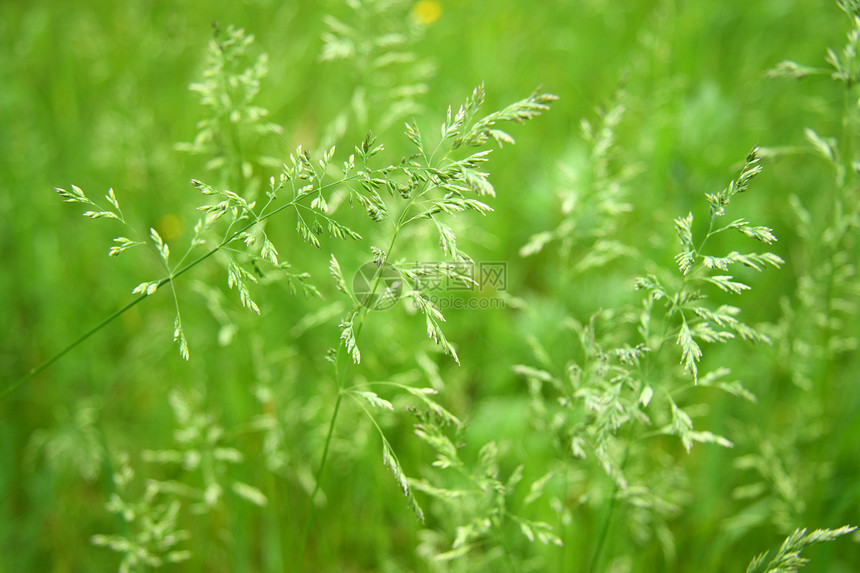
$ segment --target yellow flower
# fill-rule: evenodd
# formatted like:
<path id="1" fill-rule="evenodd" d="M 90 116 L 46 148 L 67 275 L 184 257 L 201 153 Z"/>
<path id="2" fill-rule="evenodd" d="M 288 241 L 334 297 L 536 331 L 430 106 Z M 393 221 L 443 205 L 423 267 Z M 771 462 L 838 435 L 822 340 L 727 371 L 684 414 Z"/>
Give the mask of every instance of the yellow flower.
<path id="1" fill-rule="evenodd" d="M 157 229 L 162 238 L 166 241 L 171 241 L 177 238 L 181 235 L 183 228 L 182 222 L 180 220 L 175 214 L 166 214 L 156 224 Z"/>
<path id="2" fill-rule="evenodd" d="M 438 20 L 442 13 L 442 6 L 441 2 L 433 0 L 421 0 L 414 5 L 412 12 L 412 18 L 420 24 L 424 25 L 428 25 Z"/>

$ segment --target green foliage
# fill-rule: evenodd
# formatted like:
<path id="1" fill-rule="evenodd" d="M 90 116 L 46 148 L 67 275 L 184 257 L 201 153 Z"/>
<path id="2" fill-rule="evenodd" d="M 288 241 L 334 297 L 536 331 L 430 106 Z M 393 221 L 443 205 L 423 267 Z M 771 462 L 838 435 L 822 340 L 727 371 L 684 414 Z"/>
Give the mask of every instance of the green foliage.
<path id="1" fill-rule="evenodd" d="M 41 455 L 48 464 L 60 472 L 71 469 L 76 471 L 82 479 L 88 482 L 95 481 L 102 467 L 102 450 L 98 432 L 95 425 L 99 414 L 99 404 L 97 398 L 89 398 L 78 401 L 72 410 L 61 406 L 56 413 L 57 424 L 52 428 L 35 430 L 31 437 L 29 445 L 29 454 L 34 458 Z"/>
<path id="2" fill-rule="evenodd" d="M 215 37 L 210 41 L 207 62 L 202 81 L 190 84 L 189 89 L 200 95 L 200 103 L 208 111 L 208 116 L 197 123 L 198 132 L 192 142 L 176 145 L 179 150 L 209 158 L 205 168 L 215 171 L 221 170 L 225 175 L 223 182 L 228 183 L 241 194 L 247 192 L 253 196 L 258 183 L 253 180 L 254 165 L 246 150 L 252 139 L 281 133 L 282 129 L 267 120 L 270 111 L 254 103 L 261 88 L 261 83 L 268 73 L 268 55 L 256 49 L 254 36 L 232 26 L 223 31 L 217 23 L 213 23 Z M 276 159 L 263 156 L 254 158 L 257 162 L 276 167 L 281 163 Z"/>
<path id="3" fill-rule="evenodd" d="M 853 523 L 858 502 L 857 273 L 860 13 L 854 1 L 840 0 L 828 9 L 805 3 L 644 3 L 504 1 L 497 3 L 385 0 L 172 6 L 75 2 L 0 5 L 0 176 L 9 192 L 1 195 L 2 388 L 0 560 L 9 570 L 358 571 L 741 571 L 766 540 L 788 537 L 781 547 L 754 559 L 747 571 L 796 571 L 811 544 L 844 538 L 807 556 L 822 570 L 851 570 L 859 555 L 853 528 L 804 530 Z M 58 197 L 98 223 L 82 225 L 61 209 Z"/>
<path id="4" fill-rule="evenodd" d="M 175 448 L 156 450 L 143 450 L 141 454 L 143 461 L 178 467 L 185 473 L 200 475 L 198 480 L 184 475 L 181 480 L 149 481 L 160 492 L 167 492 L 187 497 L 196 502 L 192 509 L 199 512 L 209 511 L 222 501 L 225 488 L 222 484 L 229 473 L 229 464 L 241 464 L 245 458 L 239 450 L 224 443 L 224 429 L 200 406 L 201 396 L 194 395 L 185 396 L 178 392 L 173 392 L 168 398 L 179 426 L 174 434 Z M 266 496 L 256 488 L 240 481 L 230 481 L 229 487 L 235 494 L 259 506 L 265 506 L 268 502 Z M 200 484 L 190 486 L 189 482 Z"/>
<path id="5" fill-rule="evenodd" d="M 804 529 L 799 529 L 787 538 L 769 561 L 766 559 L 771 555 L 767 552 L 762 554 L 753 559 L 747 569 L 747 573 L 753 573 L 760 571 L 767 573 L 795 573 L 809 562 L 808 558 L 801 557 L 800 553 L 807 547 L 819 543 L 831 541 L 839 537 L 855 531 L 856 527 L 845 526 L 836 530 L 826 529 L 819 529 L 809 533 Z"/>
<path id="6" fill-rule="evenodd" d="M 415 426 L 415 433 L 435 451 L 433 480 L 419 480 L 414 482 L 414 487 L 435 501 L 440 515 L 444 515 L 455 526 L 453 542 L 440 535 L 428 535 L 419 550 L 438 564 L 456 561 L 460 567 L 467 570 L 479 563 L 484 567 L 495 566 L 494 561 L 499 559 L 514 567 L 507 539 L 513 529 L 530 543 L 536 540 L 543 544 L 562 545 L 561 541 L 553 532 L 553 527 L 546 522 L 531 520 L 513 513 L 514 495 L 524 476 L 523 465 L 517 466 L 504 480 L 500 474 L 500 448 L 496 442 L 489 442 L 480 449 L 474 467 L 467 463 L 460 456 L 456 442 L 464 429 L 462 422 L 446 412 L 441 413 L 434 409 L 424 410 L 412 409 L 419 422 Z M 525 508 L 542 497 L 546 483 L 553 477 L 551 472 L 531 482 L 522 504 Z M 446 432 L 450 428 L 455 429 L 453 438 Z"/>
<path id="7" fill-rule="evenodd" d="M 337 149 L 333 146 L 316 162 L 302 146 L 292 154 L 277 178 L 271 176 L 265 202 L 259 209 L 256 201 L 229 190 L 219 190 L 196 179 L 191 184 L 210 201 L 197 208 L 205 215 L 197 223 L 187 251 L 176 265 L 170 263 L 170 247 L 153 227 L 149 236 L 167 277 L 138 284 L 132 294 L 153 295 L 162 285 L 170 283 L 176 308 L 173 336 L 185 361 L 190 357 L 173 280 L 214 253 L 226 259 L 228 289 L 237 289 L 242 306 L 260 315 L 260 306 L 252 299 L 250 285 L 267 272 L 281 271 L 293 291 L 299 283 L 307 294 L 320 295 L 316 288 L 304 282 L 310 275 L 289 273 L 289 263 L 279 261 L 278 250 L 265 230 L 269 218 L 284 211 L 295 213 L 297 234 L 313 247 L 321 248 L 320 236 L 326 231 L 330 238 L 362 241 L 361 235 L 334 217 L 337 203 L 359 204 L 374 224 L 388 223 L 393 229 L 386 251 L 379 251 L 378 267 L 386 269 L 400 232 L 430 219 L 440 234 L 442 252 L 460 263 L 472 259 L 457 249 L 454 230 L 439 219 L 470 211 L 484 215 L 493 209 L 468 195 L 495 195 L 487 173 L 477 170 L 492 150 L 477 151 L 458 159 L 454 154 L 460 147 L 485 147 L 491 139 L 500 145 L 515 142 L 511 136 L 495 126 L 507 122 L 523 123 L 545 112 L 557 97 L 537 92 L 487 116 L 477 117 L 486 98 L 481 84 L 454 115 L 449 106 L 439 141 L 432 150 L 424 147 L 424 139 L 415 123 L 406 124 L 406 135 L 416 148 L 409 158 L 381 167 L 373 167 L 374 160 L 384 149 L 370 131 L 338 170 L 331 165 Z M 200 133 L 188 150 L 225 156 L 230 154 L 210 144 L 244 121 L 255 125 L 266 112 L 250 105 L 266 72 L 264 55 L 249 69 L 237 65 L 254 38 L 231 28 L 226 41 L 213 41 L 205 84 L 192 84 L 191 89 L 203 94 L 202 103 L 210 108 L 214 118 L 199 123 Z M 157 491 L 193 498 L 204 511 L 220 503 L 224 489 L 220 482 L 228 463 L 238 463 L 244 459 L 240 451 L 219 445 L 223 429 L 176 392 L 169 398 L 181 427 L 175 438 L 181 449 L 143 451 L 145 461 L 179 465 L 187 472 L 202 472 L 200 490 L 180 480 L 152 481 Z M 441 329 L 446 318 L 422 291 L 421 281 L 392 259 L 391 266 L 399 275 L 416 307 L 425 317 L 428 336 L 459 363 L 458 354 Z M 356 365 L 361 361 L 358 339 L 370 305 L 349 292 L 339 263 L 332 253 L 329 268 L 338 289 L 349 296 L 353 307 L 340 325 L 342 346 Z M 419 521 L 425 518 L 389 440 L 369 410 L 365 409 L 381 436 L 383 459 Z M 263 507 L 269 502 L 263 492 L 248 483 L 234 482 L 230 488 L 237 494 Z M 351 390 L 336 370 L 340 392 L 363 399 L 376 407 L 394 407 L 374 393 Z M 109 217 L 125 223 L 112 189 L 106 197 L 116 211 L 89 211 L 83 214 L 92 218 Z M 78 202 L 99 208 L 74 185 L 71 192 L 56 190 L 68 202 Z M 372 279 L 369 297 L 373 297 L 380 285 L 379 272 Z M 250 170 L 242 163 L 237 181 L 245 181 Z M 189 263 L 181 266 L 198 248 L 205 252 Z M 216 160 L 207 166 L 217 170 L 227 164 Z M 241 156 L 241 149 L 236 142 L 232 151 Z M 127 240 L 121 237 L 114 241 L 124 246 Z M 170 522 L 177 512 L 171 505 Z M 523 531 L 532 531 L 524 520 Z M 336 422 L 337 406 L 330 427 Z"/>
<path id="8" fill-rule="evenodd" d="M 730 264 L 741 263 L 760 272 L 766 263 L 778 267 L 784 262 L 772 253 L 743 255 L 734 251 L 723 257 L 704 255 L 704 248 L 710 238 L 726 230 L 735 230 L 769 244 L 776 240 L 766 227 L 751 227 L 743 218 L 721 226 L 717 221 L 736 194 L 747 191 L 750 179 L 759 172 L 759 160 L 754 149 L 748 157 L 740 176 L 720 193 L 706 196 L 711 207 L 708 233 L 698 241 L 694 240 L 692 214 L 675 220 L 675 228 L 683 250 L 675 257 L 683 280 L 669 288 L 655 273 L 636 278 L 635 287 L 646 292 L 641 310 L 597 311 L 585 325 L 571 317 L 565 323 L 577 340 L 577 354 L 561 368 L 554 367 L 538 340 L 532 340 L 536 355 L 548 370 L 520 365 L 513 369 L 525 377 L 533 394 L 539 397 L 546 391 L 559 395 L 556 406 L 536 405 L 545 426 L 561 434 L 560 445 L 575 457 L 584 458 L 593 456 L 621 494 L 630 487 L 623 471 L 631 459 L 631 435 L 638 425 L 660 428 L 657 433 L 677 435 L 688 453 L 696 442 L 732 447 L 732 442 L 711 432 L 694 430 L 691 416 L 677 404 L 675 394 L 685 389 L 685 385 L 673 383 L 669 367 L 658 368 L 664 374 L 659 381 L 654 379 L 654 368 L 665 362 L 662 350 L 668 341 L 679 345 L 684 370 L 692 374 L 695 385 L 699 381 L 697 365 L 702 358 L 702 344 L 726 342 L 737 335 L 747 340 L 768 341 L 765 336 L 737 319 L 740 308 L 727 305 L 712 307 L 698 285 L 710 282 L 728 293 L 739 294 L 750 287 L 726 275 L 710 275 L 712 269 L 727 270 Z M 705 377 L 705 385 L 710 385 L 729 373 L 726 369 Z M 591 250 L 600 248 L 586 236 Z M 605 133 L 603 141 L 611 141 L 611 133 Z M 665 310 L 661 313 L 654 303 L 661 303 Z M 739 385 L 736 392 L 749 394 Z"/>
<path id="9" fill-rule="evenodd" d="M 326 30 L 322 35 L 323 44 L 318 60 L 328 64 L 324 69 L 328 70 L 348 68 L 353 88 L 349 100 L 328 125 L 322 139 L 322 145 L 329 146 L 338 141 L 352 128 L 360 131 L 374 128 L 381 132 L 426 111 L 419 99 L 428 91 L 427 81 L 434 75 L 435 66 L 430 58 L 422 58 L 414 50 L 423 33 L 422 26 L 409 16 L 410 3 L 402 0 L 356 0 L 345 2 L 347 12 L 340 18 L 328 13 L 324 19 Z"/>
<path id="10" fill-rule="evenodd" d="M 117 515 L 124 523 L 126 535 L 93 535 L 91 540 L 94 545 L 106 547 L 122 555 L 118 571 L 122 573 L 158 568 L 165 564 L 182 562 L 191 558 L 191 552 L 175 547 L 189 538 L 189 532 L 177 529 L 177 525 L 180 503 L 175 499 L 167 503 L 159 501 L 161 497 L 157 485 L 149 483 L 139 501 L 132 501 L 122 496 L 127 495 L 135 475 L 126 455 L 119 455 L 117 460 L 119 467 L 113 477 L 113 481 L 118 493 L 112 494 L 106 506 L 109 511 Z"/>
<path id="11" fill-rule="evenodd" d="M 626 109 L 623 102 L 624 94 L 618 93 L 612 106 L 605 110 L 601 110 L 596 124 L 583 118 L 580 127 L 587 149 L 581 161 L 586 162 L 589 174 L 565 164 L 560 164 L 559 169 L 564 173 L 565 189 L 560 195 L 563 220 L 553 231 L 544 231 L 533 235 L 520 250 L 521 256 L 530 256 L 540 252 L 548 243 L 561 240 L 561 251 L 564 258 L 569 257 L 574 246 L 586 247 L 575 262 L 574 271 L 581 272 L 605 265 L 620 257 L 632 254 L 630 249 L 617 239 L 624 215 L 633 208 L 626 199 L 629 183 L 639 169 L 634 165 L 615 166 L 614 161 L 618 151 L 616 147 L 616 129 L 622 121 Z"/>
<path id="12" fill-rule="evenodd" d="M 636 287 L 647 291 L 651 301 L 664 303 L 667 321 L 679 321 L 675 342 L 680 348 L 685 371 L 692 374 L 694 381 L 698 380 L 697 363 L 703 358 L 700 343 L 725 342 L 738 336 L 746 340 L 770 342 L 764 334 L 737 320 L 736 315 L 741 311 L 738 307 L 722 305 L 717 308 L 709 308 L 702 301 L 707 297 L 696 285 L 708 283 L 727 293 L 739 295 L 750 288 L 747 284 L 736 281 L 732 275 L 714 275 L 710 271 L 728 271 L 730 266 L 739 263 L 760 272 L 768 266 L 779 268 L 784 262 L 779 256 L 768 252 L 743 254 L 733 251 L 723 256 L 704 255 L 704 247 L 713 236 L 728 230 L 735 230 L 750 238 L 769 245 L 777 241 L 770 228 L 764 227 L 752 227 L 744 218 L 720 225 L 719 220 L 735 196 L 748 190 L 750 180 L 761 171 L 759 158 L 755 148 L 747 157 L 745 166 L 737 179 L 732 181 L 724 190 L 716 194 L 706 194 L 710 212 L 708 230 L 696 245 L 693 233 L 693 214 L 675 220 L 675 227 L 682 249 L 674 258 L 684 279 L 682 286 L 675 289 L 665 286 L 656 275 L 636 279 Z"/>

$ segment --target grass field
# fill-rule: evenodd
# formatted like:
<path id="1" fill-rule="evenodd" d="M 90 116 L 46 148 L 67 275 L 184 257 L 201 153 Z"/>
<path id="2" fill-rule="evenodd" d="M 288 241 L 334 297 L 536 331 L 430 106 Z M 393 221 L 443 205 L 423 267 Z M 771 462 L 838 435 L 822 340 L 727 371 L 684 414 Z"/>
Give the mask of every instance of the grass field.
<path id="1" fill-rule="evenodd" d="M 860 362 L 857 354 L 860 199 L 860 4 L 854 1 L 637 2 L 526 0 L 131 2 L 0 2 L 0 325 L 0 571 L 463 571 L 667 572 L 794 571 L 809 557 L 808 571 L 851 572 L 860 569 L 860 519 Z"/>

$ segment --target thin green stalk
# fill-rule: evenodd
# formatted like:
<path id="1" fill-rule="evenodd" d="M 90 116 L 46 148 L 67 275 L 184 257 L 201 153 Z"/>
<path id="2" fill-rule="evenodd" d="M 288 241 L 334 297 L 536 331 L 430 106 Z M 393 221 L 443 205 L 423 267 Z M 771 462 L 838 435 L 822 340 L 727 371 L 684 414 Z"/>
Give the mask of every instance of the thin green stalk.
<path id="1" fill-rule="evenodd" d="M 24 376 L 0 392 L 0 399 L 4 398 L 85 341 L 90 337 L 151 295 L 142 294 L 107 317 L 73 342 L 51 357 L 32 369 Z M 219 251 L 227 242 L 223 242 L 208 252 L 202 255 L 175 273 L 160 280 L 157 286 L 156 290 L 181 275 Z"/>
<path id="2" fill-rule="evenodd" d="M 321 487 L 321 478 L 326 466 L 328 453 L 342 398 L 344 393 L 343 382 L 347 372 L 352 365 L 350 361 L 343 370 L 337 368 L 337 364 L 343 354 L 343 344 L 338 347 L 338 354 L 335 362 L 336 372 L 336 380 L 338 388 L 338 394 L 334 410 L 329 423 L 329 427 L 320 464 L 315 477 L 315 486 L 310 499 L 308 514 L 305 521 L 299 553 L 299 569 L 303 571 L 303 561 L 308 537 L 311 525 L 315 512 L 315 499 Z M 405 213 L 411 207 L 412 201 L 401 214 L 396 225 L 390 242 L 384 256 L 381 267 L 382 269 L 388 261 L 401 227 L 401 221 Z M 355 329 L 355 339 L 359 338 L 369 307 L 364 306 L 358 323 Z M 372 300 L 379 286 L 381 273 L 377 273 L 367 301 Z"/>
<path id="3" fill-rule="evenodd" d="M 59 352 L 32 369 L 25 375 L 1 391 L 0 392 L 0 399 L 4 399 L 11 393 L 75 348 L 101 329 L 147 297 L 147 295 L 141 295 L 113 313 Z"/>
<path id="4" fill-rule="evenodd" d="M 587 570 L 588 573 L 593 573 L 596 569 L 597 564 L 602 553 L 602 550 L 606 540 L 613 513 L 617 503 L 618 484 L 615 483 L 604 519 L 590 563 Z"/>
<path id="5" fill-rule="evenodd" d="M 99 416 L 98 427 L 99 440 L 102 447 L 103 464 L 102 471 L 102 477 L 107 485 L 108 490 L 111 495 L 118 495 L 119 493 L 114 477 L 116 472 L 108 442 L 107 433 L 105 426 L 104 416 Z M 128 536 L 129 532 L 129 526 L 127 521 L 122 518 L 120 514 L 114 512 L 113 516 L 116 529 L 124 536 Z"/>
<path id="6" fill-rule="evenodd" d="M 245 180 L 243 168 L 242 153 L 241 143 L 236 125 L 232 122 L 229 121 L 231 141 L 233 149 L 233 158 L 236 181 L 236 192 L 240 195 L 244 195 L 245 187 Z M 231 108 L 232 106 L 232 97 L 231 95 Z"/>
<path id="7" fill-rule="evenodd" d="M 274 530 L 273 535 L 269 536 L 265 545 L 267 548 L 267 554 L 275 556 L 272 558 L 268 558 L 267 562 L 271 563 L 272 567 L 270 570 L 279 571 L 285 570 L 285 564 L 289 560 L 286 551 L 286 546 L 283 542 L 281 515 L 283 509 L 280 498 L 278 485 L 274 471 L 267 471 L 268 482 L 269 498 L 271 501 L 269 508 L 271 523 Z M 272 552 L 268 540 L 275 539 L 278 547 L 276 551 Z"/>
<path id="8" fill-rule="evenodd" d="M 596 546 L 586 573 L 594 573 L 599 562 L 608 534 L 614 512 L 617 505 L 617 496 L 619 488 L 617 480 L 614 480 L 613 488 L 606 513 L 598 538 Z M 626 467 L 629 457 L 630 442 L 628 440 L 625 450 L 624 459 L 621 466 L 622 473 Z"/>
<path id="9" fill-rule="evenodd" d="M 505 535 L 498 523 L 494 523 L 496 534 L 503 551 L 506 560 L 511 571 L 515 573 L 519 573 L 520 569 L 515 562 Z"/>
<path id="10" fill-rule="evenodd" d="M 299 571 L 303 570 L 303 560 L 314 511 L 314 502 L 321 486 L 321 477 L 325 467 L 332 437 L 340 406 L 342 399 L 343 393 L 339 391 L 332 416 L 330 420 L 329 426 L 325 442 L 321 461 L 315 477 L 315 486 L 310 499 L 310 506 L 307 518 L 306 518 L 300 547 L 298 557 Z"/>
<path id="11" fill-rule="evenodd" d="M 315 486 L 310 499 L 308 515 L 305 521 L 299 553 L 299 569 L 303 570 L 303 561 L 308 537 L 315 510 L 314 502 L 321 486 L 321 478 L 325 469 L 331 441 L 343 395 L 343 379 L 351 364 L 350 362 L 344 370 L 338 370 L 337 375 L 338 394 L 334 410 L 331 417 L 320 464 L 315 477 Z M 356 327 L 355 338 L 359 337 L 368 309 L 365 307 L 360 320 Z M 373 298 L 379 283 L 379 274 L 374 281 L 369 300 Z M 384 264 L 397 236 L 396 230 L 389 245 L 389 249 L 386 253 Z M 338 360 L 342 354 L 343 344 L 338 349 Z"/>
<path id="12" fill-rule="evenodd" d="M 569 545 L 566 540 L 570 537 L 570 528 L 565 522 L 562 512 L 558 512 L 558 525 L 560 533 L 559 537 L 564 540 L 560 551 L 559 552 L 559 570 L 564 571 L 568 570 L 567 567 Z M 561 499 L 568 499 L 570 486 L 569 485 L 569 480 L 564 480 Z"/>

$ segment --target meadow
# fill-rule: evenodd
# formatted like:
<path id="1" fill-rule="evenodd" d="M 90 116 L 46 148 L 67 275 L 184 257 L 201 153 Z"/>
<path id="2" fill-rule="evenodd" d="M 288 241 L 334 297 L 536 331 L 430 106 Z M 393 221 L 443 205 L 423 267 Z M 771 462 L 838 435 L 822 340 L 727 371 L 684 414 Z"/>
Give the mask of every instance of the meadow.
<path id="1" fill-rule="evenodd" d="M 860 558 L 860 361 L 857 354 L 860 245 L 860 3 L 855 0 L 586 1 L 364 0 L 201 2 L 114 2 L 37 0 L 0 2 L 0 460 L 0 571 L 413 572 L 722 572 L 857 571 Z"/>

